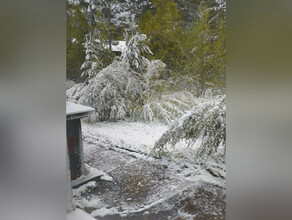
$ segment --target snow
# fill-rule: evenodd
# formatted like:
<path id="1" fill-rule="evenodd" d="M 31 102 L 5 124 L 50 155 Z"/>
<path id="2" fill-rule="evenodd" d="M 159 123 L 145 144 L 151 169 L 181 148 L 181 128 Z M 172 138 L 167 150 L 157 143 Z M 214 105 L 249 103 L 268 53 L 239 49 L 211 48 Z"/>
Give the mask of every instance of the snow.
<path id="1" fill-rule="evenodd" d="M 76 189 L 74 189 L 72 190 L 73 196 L 73 200 L 76 207 L 84 209 L 86 207 L 94 208 L 96 209 L 100 208 L 104 206 L 104 204 L 100 199 L 100 198 L 95 195 L 85 196 L 83 195 L 90 193 L 97 185 L 96 181 L 92 181 L 85 184 Z"/>
<path id="2" fill-rule="evenodd" d="M 83 123 L 82 126 L 84 136 L 92 135 L 99 136 L 115 145 L 133 150 L 140 152 L 146 153 L 150 153 L 155 143 L 162 135 L 168 128 L 168 126 L 163 124 L 153 123 L 131 122 L 127 122 L 121 121 L 119 122 L 102 122 L 91 124 Z"/>
<path id="3" fill-rule="evenodd" d="M 168 129 L 167 125 L 156 123 L 132 122 L 121 121 L 117 122 L 101 122 L 93 124 L 88 124 L 84 122 L 82 124 L 84 143 L 84 151 L 89 150 L 89 148 L 94 148 L 95 144 L 100 144 L 105 147 L 112 148 L 116 151 L 128 154 L 140 159 L 147 160 L 152 160 L 152 157 L 147 157 L 152 150 L 156 142 Z M 201 144 L 201 140 L 200 138 L 191 145 L 186 141 L 181 141 L 174 145 L 176 147 L 167 146 L 166 149 L 169 154 L 167 158 L 162 159 L 159 163 L 168 166 L 173 170 L 179 172 L 179 176 L 190 181 L 201 182 L 199 181 L 206 182 L 222 186 L 225 184 L 225 180 L 218 180 L 218 178 L 214 178 L 206 169 L 212 170 L 217 175 L 225 178 L 225 166 L 222 166 L 213 162 L 209 162 L 207 163 L 197 159 L 196 156 L 197 150 Z M 107 177 L 102 177 L 106 180 L 107 180 Z"/>
<path id="4" fill-rule="evenodd" d="M 85 113 L 94 111 L 94 109 L 93 108 L 82 105 L 69 102 L 66 102 L 66 115 L 71 115 L 81 113 Z"/>
<path id="5" fill-rule="evenodd" d="M 147 211 L 158 209 L 171 210 L 173 206 L 171 202 L 173 198 L 184 198 L 186 192 L 191 192 L 201 186 L 206 186 L 206 184 L 213 184 L 224 188 L 225 184 L 225 178 L 216 177 L 206 170 L 212 168 L 213 173 L 219 173 L 219 176 L 225 176 L 224 171 L 214 163 L 203 164 L 194 157 L 194 149 L 183 142 L 179 142 L 175 149 L 169 148 L 174 152 L 171 157 L 157 159 L 146 156 L 152 149 L 155 143 L 168 128 L 168 126 L 163 124 L 155 123 L 129 122 L 125 121 L 113 122 L 101 122 L 93 124 L 89 124 L 82 122 L 84 145 L 84 150 L 87 155 L 91 155 L 91 159 L 96 161 L 90 165 L 104 169 L 105 173 L 109 173 L 113 178 L 106 176 L 101 178 L 101 182 L 92 181 L 78 188 L 73 190 L 73 196 L 76 207 L 83 208 L 89 208 L 91 216 L 101 218 L 108 215 L 112 216 L 118 214 L 122 217 L 143 213 L 147 216 Z M 134 185 L 129 187 L 148 186 L 151 191 L 151 196 L 144 196 L 141 201 L 136 197 L 122 190 L 124 186 L 119 186 L 122 178 L 130 178 Z M 177 214 L 190 218 L 196 215 L 191 215 L 183 211 Z M 141 180 L 139 175 L 131 174 L 136 171 L 142 173 L 145 179 Z M 144 153 L 144 155 L 126 150 L 121 148 L 126 148 Z M 125 159 L 118 163 L 112 162 L 118 160 L 122 157 Z M 105 194 L 98 194 L 99 190 L 105 190 Z M 108 158 L 103 160 L 99 157 Z M 98 154 L 102 151 L 102 156 Z M 134 156 L 134 158 L 129 157 L 129 155 Z M 159 174 L 159 178 L 154 177 Z M 148 177 L 153 176 L 153 180 Z M 117 203 L 117 201 L 122 201 L 122 203 Z M 103 182 L 108 180 L 112 182 Z M 121 205 L 122 209 L 118 209 Z M 161 166 L 166 168 L 161 169 Z M 139 179 L 137 182 L 135 178 Z"/>
<path id="6" fill-rule="evenodd" d="M 117 45 L 113 44 L 111 45 L 112 49 L 112 51 L 121 52 L 126 48 L 126 41 L 116 41 Z M 108 48 L 108 45 L 107 46 Z"/>
<path id="7" fill-rule="evenodd" d="M 164 124 L 157 123 L 131 122 L 120 121 L 118 122 L 101 122 L 93 124 L 90 124 L 83 122 L 82 127 L 83 136 L 87 142 L 95 142 L 90 138 L 94 137 L 98 137 L 99 141 L 105 144 L 109 143 L 112 145 L 131 150 L 148 155 L 152 150 L 155 144 L 164 133 L 168 130 L 169 126 Z M 166 147 L 167 151 L 172 153 L 174 157 L 194 157 L 194 153 L 200 145 L 202 139 L 198 139 L 192 146 L 189 146 L 189 143 L 183 140 L 177 143 L 174 147 L 168 146 Z M 127 152 L 127 153 L 140 158 L 144 158 L 143 155 L 138 155 L 134 152 Z M 115 150 L 123 152 L 123 149 L 117 149 Z"/>
<path id="8" fill-rule="evenodd" d="M 96 181 L 90 181 L 92 182 L 88 182 L 88 183 L 83 185 L 76 189 L 73 189 L 72 191 L 74 195 L 82 194 L 83 193 L 87 191 L 92 188 L 96 187 Z"/>
<path id="9" fill-rule="evenodd" d="M 95 220 L 95 218 L 94 218 L 84 211 L 80 209 L 77 208 L 77 209 L 71 212 L 66 215 L 66 220 Z"/>
<path id="10" fill-rule="evenodd" d="M 111 176 L 107 175 L 103 175 L 100 179 L 102 180 L 109 181 L 113 181 L 113 178 Z"/>
<path id="11" fill-rule="evenodd" d="M 117 213 L 119 213 L 117 209 L 115 208 L 108 208 L 110 209 L 103 207 L 101 208 L 96 210 L 91 213 L 90 215 L 96 217 L 103 217 L 107 215 L 119 214 Z"/>
<path id="12" fill-rule="evenodd" d="M 109 181 L 112 181 L 112 177 L 111 177 L 106 173 L 90 166 L 88 164 L 84 164 L 85 166 L 86 174 L 81 175 L 80 177 L 75 180 L 72 181 L 72 186 L 75 186 L 81 184 L 81 183 L 86 181 L 95 177 L 101 176 L 101 179 Z"/>

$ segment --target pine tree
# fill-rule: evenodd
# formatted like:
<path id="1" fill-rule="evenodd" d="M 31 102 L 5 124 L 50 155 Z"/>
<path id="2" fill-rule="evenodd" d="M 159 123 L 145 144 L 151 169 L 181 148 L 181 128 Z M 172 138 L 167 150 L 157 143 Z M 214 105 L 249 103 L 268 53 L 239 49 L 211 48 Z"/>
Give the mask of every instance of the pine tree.
<path id="1" fill-rule="evenodd" d="M 85 55 L 85 60 L 81 67 L 81 69 L 83 72 L 81 73 L 81 77 L 86 77 L 87 79 L 91 78 L 95 76 L 102 65 L 98 57 L 100 49 L 101 50 L 98 46 L 98 42 L 95 41 L 96 37 L 95 33 L 90 32 L 90 33 L 86 35 L 86 42 L 83 44 L 85 49 L 86 57 Z"/>

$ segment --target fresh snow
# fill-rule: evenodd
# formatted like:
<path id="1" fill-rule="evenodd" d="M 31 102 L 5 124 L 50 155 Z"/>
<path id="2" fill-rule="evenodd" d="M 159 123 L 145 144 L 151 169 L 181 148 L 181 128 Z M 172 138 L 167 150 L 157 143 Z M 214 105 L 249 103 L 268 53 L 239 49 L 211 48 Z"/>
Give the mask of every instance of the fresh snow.
<path id="1" fill-rule="evenodd" d="M 164 124 L 155 123 L 133 122 L 120 121 L 118 122 L 102 122 L 90 124 L 83 122 L 82 127 L 82 131 L 84 138 L 87 142 L 94 142 L 93 137 L 97 138 L 101 142 L 105 143 L 109 143 L 115 146 L 126 149 L 131 150 L 148 155 L 152 150 L 155 144 L 164 133 L 168 130 L 169 126 Z M 200 145 L 202 139 L 198 139 L 191 147 L 187 142 L 183 140 L 177 143 L 175 147 L 167 146 L 166 145 L 166 149 L 170 152 L 176 157 L 194 157 L 194 154 Z"/>
<path id="2" fill-rule="evenodd" d="M 115 41 L 111 46 L 112 51 L 118 52 L 122 52 L 126 47 L 126 41 Z M 109 45 L 106 45 L 105 48 L 108 49 L 109 47 Z"/>
<path id="3" fill-rule="evenodd" d="M 166 125 L 154 123 L 130 122 L 119 121 L 121 122 L 102 122 L 91 124 L 83 123 L 82 126 L 83 134 L 85 137 L 94 136 L 101 138 L 106 141 L 110 141 L 114 145 L 125 148 L 148 154 L 152 149 L 155 143 L 169 127 Z"/>
<path id="4" fill-rule="evenodd" d="M 90 215 L 96 217 L 103 217 L 107 215 L 119 214 L 118 213 L 120 212 L 115 208 L 109 208 L 103 207 L 101 208 L 96 210 L 91 213 Z"/>
<path id="5" fill-rule="evenodd" d="M 82 113 L 91 112 L 95 110 L 93 108 L 82 105 L 69 102 L 66 102 L 66 115 L 70 115 Z"/>
<path id="6" fill-rule="evenodd" d="M 84 143 L 84 150 L 94 147 L 95 144 L 100 144 L 105 147 L 109 147 L 116 146 L 115 150 L 121 152 L 126 153 L 140 159 L 152 160 L 152 158 L 147 156 L 152 150 L 156 142 L 167 130 L 169 126 L 162 124 L 154 123 L 132 122 L 120 121 L 118 122 L 101 122 L 93 124 L 84 123 L 82 124 Z M 201 143 L 201 139 L 199 138 L 191 145 L 187 142 L 183 140 L 177 143 L 174 147 L 168 146 L 166 148 L 170 153 L 168 158 L 162 158 L 160 163 L 166 165 L 174 170 L 179 171 L 180 175 L 184 178 L 190 181 L 201 181 L 223 186 L 225 181 L 218 180 L 205 170 L 207 169 L 211 170 L 216 174 L 225 178 L 225 166 L 217 164 L 212 161 L 208 162 L 204 162 L 203 166 L 197 164 L 202 164 L 202 161 L 196 159 L 196 152 Z M 111 180 L 111 178 L 107 179 L 104 175 L 105 180 Z"/>
<path id="7" fill-rule="evenodd" d="M 111 177 L 106 173 L 90 166 L 88 164 L 84 164 L 85 166 L 86 172 L 87 173 L 80 176 L 80 177 L 75 180 L 72 181 L 72 186 L 77 185 L 88 179 L 99 176 L 101 176 L 100 178 L 104 180 L 111 181 L 112 181 L 112 177 Z"/>
<path id="8" fill-rule="evenodd" d="M 95 218 L 94 218 L 84 211 L 80 209 L 77 208 L 77 209 L 71 212 L 66 215 L 66 220 L 95 220 Z"/>
<path id="9" fill-rule="evenodd" d="M 99 187 L 98 183 L 93 181 L 81 186 L 77 189 L 73 189 L 73 196 L 75 205 L 79 208 L 90 208 L 90 215 L 97 218 L 112 215 L 118 214 L 123 217 L 135 213 L 145 212 L 149 209 L 162 206 L 165 208 L 170 200 L 175 197 L 184 197 L 184 192 L 197 187 L 204 183 L 213 184 L 221 187 L 225 187 L 225 180 L 221 178 L 215 177 L 206 170 L 211 168 L 215 174 L 216 172 L 225 177 L 225 171 L 212 162 L 202 165 L 200 161 L 196 160 L 194 154 L 195 150 L 193 147 L 197 144 L 188 147 L 187 143 L 182 142 L 178 143 L 174 149 L 170 148 L 172 158 L 163 158 L 158 160 L 151 157 L 146 156 L 152 149 L 156 142 L 168 128 L 167 125 L 155 123 L 129 122 L 125 121 L 113 122 L 101 122 L 93 124 L 89 124 L 83 121 L 82 124 L 84 144 L 84 151 L 91 154 L 98 151 L 101 146 L 105 148 L 110 152 L 113 149 L 118 152 L 126 153 L 135 157 L 122 165 L 124 167 L 132 167 L 127 165 L 141 162 L 149 160 L 150 164 L 158 164 L 166 167 L 169 176 L 173 182 L 168 182 L 160 192 L 152 197 L 147 199 L 144 206 L 139 205 L 138 201 L 132 202 L 133 197 L 129 196 L 125 197 L 126 202 L 123 206 L 123 211 L 119 210 L 117 206 L 109 204 L 106 197 L 96 194 L 95 188 Z M 106 175 L 100 179 L 113 182 L 108 185 L 114 184 L 118 180 L 117 176 L 110 177 Z M 112 175 L 116 175 L 112 171 L 119 168 L 120 164 L 105 172 Z M 128 151 L 127 149 L 141 152 L 142 154 Z M 185 213 L 178 214 L 185 217 Z M 171 209 L 169 206 L 166 210 Z"/>
<path id="10" fill-rule="evenodd" d="M 96 195 L 84 196 L 85 194 L 90 193 L 92 189 L 94 189 L 97 185 L 96 181 L 92 181 L 85 184 L 76 189 L 73 189 L 72 191 L 74 204 L 79 208 L 83 209 L 86 207 L 94 208 L 96 209 L 100 208 L 104 206 L 104 204 Z"/>

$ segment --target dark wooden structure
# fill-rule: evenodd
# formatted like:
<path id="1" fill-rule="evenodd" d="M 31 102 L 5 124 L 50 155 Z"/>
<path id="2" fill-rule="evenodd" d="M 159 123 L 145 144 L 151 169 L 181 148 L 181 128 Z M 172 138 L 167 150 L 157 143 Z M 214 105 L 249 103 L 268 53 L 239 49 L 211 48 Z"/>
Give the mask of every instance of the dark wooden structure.
<path id="1" fill-rule="evenodd" d="M 82 139 L 81 118 L 87 117 L 90 112 L 94 111 L 94 109 L 90 107 L 85 106 L 73 103 L 67 102 L 66 105 L 66 116 L 67 138 L 67 143 L 69 159 L 69 164 L 71 175 L 71 180 L 74 180 L 81 176 L 84 172 L 83 148 L 82 141 Z"/>

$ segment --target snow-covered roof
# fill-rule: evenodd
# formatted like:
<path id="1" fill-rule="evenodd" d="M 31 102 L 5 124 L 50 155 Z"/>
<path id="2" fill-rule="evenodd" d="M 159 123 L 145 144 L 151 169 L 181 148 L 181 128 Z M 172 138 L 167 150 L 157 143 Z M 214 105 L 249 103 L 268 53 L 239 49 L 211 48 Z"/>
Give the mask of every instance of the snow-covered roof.
<path id="1" fill-rule="evenodd" d="M 112 50 L 112 51 L 117 52 L 122 52 L 123 50 L 126 46 L 126 41 L 113 41 L 111 46 Z M 109 45 L 107 44 L 106 43 L 103 47 L 106 49 L 109 49 Z M 98 43 L 100 43 L 100 40 L 98 39 L 93 40 Z"/>
<path id="2" fill-rule="evenodd" d="M 69 102 L 66 102 L 66 115 L 69 116 L 67 115 L 72 115 L 84 113 L 88 113 L 94 111 L 94 108 L 85 106 L 83 105 L 73 103 Z"/>
<path id="3" fill-rule="evenodd" d="M 117 45 L 112 45 L 112 51 L 118 52 L 122 52 L 123 50 L 126 46 L 126 41 L 116 41 L 117 43 Z"/>

